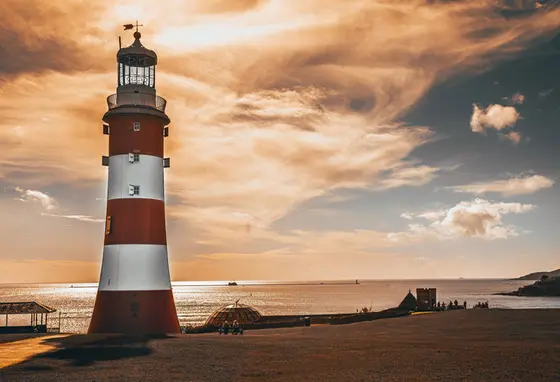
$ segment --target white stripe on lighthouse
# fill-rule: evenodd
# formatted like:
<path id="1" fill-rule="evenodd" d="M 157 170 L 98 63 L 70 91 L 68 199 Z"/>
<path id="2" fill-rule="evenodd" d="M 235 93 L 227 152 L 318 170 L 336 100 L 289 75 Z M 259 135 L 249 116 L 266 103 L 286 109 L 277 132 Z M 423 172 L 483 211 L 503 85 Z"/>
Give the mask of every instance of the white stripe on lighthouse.
<path id="1" fill-rule="evenodd" d="M 108 190 L 108 200 L 126 198 L 139 198 L 164 200 L 164 176 L 163 159 L 160 157 L 140 154 L 138 162 L 131 163 L 128 154 L 110 156 L 109 161 Z M 129 187 L 134 185 L 139 187 L 139 195 L 130 195 Z"/>
<path id="2" fill-rule="evenodd" d="M 120 244 L 118 245 L 108 245 L 104 246 L 102 265 L 99 287 L 99 291 L 131 291 L 154 290 L 167 290 L 171 288 L 167 249 L 167 245 L 135 244 Z"/>

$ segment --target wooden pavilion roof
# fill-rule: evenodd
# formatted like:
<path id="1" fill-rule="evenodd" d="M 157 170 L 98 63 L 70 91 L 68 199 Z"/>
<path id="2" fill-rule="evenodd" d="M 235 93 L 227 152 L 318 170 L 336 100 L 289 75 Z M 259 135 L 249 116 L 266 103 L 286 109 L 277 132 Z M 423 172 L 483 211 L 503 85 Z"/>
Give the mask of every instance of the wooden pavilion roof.
<path id="1" fill-rule="evenodd" d="M 23 314 L 31 314 L 52 313 L 57 311 L 54 309 L 45 305 L 33 301 L 31 302 L 10 302 L 0 303 L 0 315 Z"/>

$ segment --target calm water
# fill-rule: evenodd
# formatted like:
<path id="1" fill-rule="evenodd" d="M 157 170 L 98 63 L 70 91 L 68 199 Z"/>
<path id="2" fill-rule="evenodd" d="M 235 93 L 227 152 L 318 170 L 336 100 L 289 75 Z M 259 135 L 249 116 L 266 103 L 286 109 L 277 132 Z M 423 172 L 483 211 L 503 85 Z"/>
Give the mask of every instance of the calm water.
<path id="1" fill-rule="evenodd" d="M 492 295 L 493 293 L 511 291 L 533 282 L 502 280 L 429 280 L 373 281 L 362 281 L 358 284 L 328 281 L 299 283 L 249 282 L 238 281 L 239 286 L 226 286 L 227 282 L 202 283 L 198 282 L 177 282 L 172 284 L 178 313 L 181 324 L 201 324 L 219 306 L 231 303 L 238 299 L 243 303 L 252 305 L 264 314 L 297 314 L 354 312 L 359 308 L 366 306 L 378 310 L 397 306 L 404 297 L 410 288 L 414 292 L 417 287 L 437 287 L 438 299 L 442 301 L 457 300 L 461 302 L 466 300 L 470 306 L 478 301 L 489 301 L 491 306 L 505 308 L 560 308 L 560 298 L 529 298 Z M 21 301 L 36 301 L 52 307 L 62 312 L 61 332 L 86 332 L 92 313 L 97 284 L 47 284 L 35 284 L 13 285 L 0 285 L 0 302 Z M 22 323 L 28 322 L 28 316 L 21 316 Z M 11 318 L 9 323 L 16 324 L 16 318 Z M 4 318 L 0 316 L 0 325 L 4 325 Z"/>

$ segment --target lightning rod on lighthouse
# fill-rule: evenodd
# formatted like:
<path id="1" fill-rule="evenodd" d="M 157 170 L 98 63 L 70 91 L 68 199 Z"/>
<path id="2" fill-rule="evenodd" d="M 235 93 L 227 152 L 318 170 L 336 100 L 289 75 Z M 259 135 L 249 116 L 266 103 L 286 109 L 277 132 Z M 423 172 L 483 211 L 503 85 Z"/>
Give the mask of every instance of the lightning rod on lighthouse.
<path id="1" fill-rule="evenodd" d="M 169 166 L 169 159 L 164 157 L 164 139 L 168 134 L 169 117 L 165 114 L 166 100 L 156 94 L 155 88 L 157 57 L 155 52 L 144 47 L 140 41 L 141 36 L 137 25 L 133 44 L 128 47 L 120 48 L 117 54 L 118 71 L 117 92 L 107 98 L 108 110 L 103 117 L 103 133 L 109 135 L 109 155 L 103 157 L 102 164 L 108 167 L 107 207 L 103 255 L 99 285 L 92 317 L 88 333 L 175 333 L 180 332 L 171 286 L 167 246 L 164 189 L 164 168 Z"/>

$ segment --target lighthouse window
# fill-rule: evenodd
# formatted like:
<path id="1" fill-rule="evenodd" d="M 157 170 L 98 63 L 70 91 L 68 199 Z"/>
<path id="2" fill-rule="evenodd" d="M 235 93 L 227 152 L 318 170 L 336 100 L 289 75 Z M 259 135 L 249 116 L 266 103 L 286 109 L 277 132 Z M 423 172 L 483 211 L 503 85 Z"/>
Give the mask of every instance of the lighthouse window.
<path id="1" fill-rule="evenodd" d="M 134 122 L 133 125 L 133 130 L 136 132 L 140 131 L 140 122 Z"/>
<path id="2" fill-rule="evenodd" d="M 111 216 L 107 216 L 106 219 L 106 225 L 105 234 L 108 235 L 111 233 L 111 229 L 112 225 L 111 224 L 112 220 Z"/>
<path id="3" fill-rule="evenodd" d="M 131 153 L 129 153 L 129 161 L 130 163 L 139 162 L 139 154 Z"/>
<path id="4" fill-rule="evenodd" d="M 132 163 L 139 162 L 139 154 L 135 153 L 129 153 L 129 162 Z"/>
<path id="5" fill-rule="evenodd" d="M 139 189 L 140 189 L 139 185 L 129 185 L 129 195 L 133 196 L 134 195 L 139 195 Z"/>

